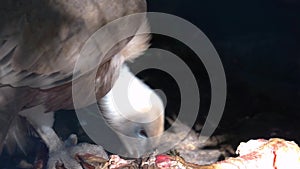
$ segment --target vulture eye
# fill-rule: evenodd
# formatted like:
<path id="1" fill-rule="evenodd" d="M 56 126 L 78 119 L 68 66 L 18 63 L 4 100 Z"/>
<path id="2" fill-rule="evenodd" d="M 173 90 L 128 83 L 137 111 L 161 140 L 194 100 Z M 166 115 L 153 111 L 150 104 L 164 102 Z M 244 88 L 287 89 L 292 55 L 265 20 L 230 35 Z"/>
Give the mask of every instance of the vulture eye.
<path id="1" fill-rule="evenodd" d="M 148 136 L 145 130 L 144 129 L 140 129 L 142 130 L 139 130 L 137 134 L 139 135 L 137 136 L 144 138 L 148 138 Z"/>

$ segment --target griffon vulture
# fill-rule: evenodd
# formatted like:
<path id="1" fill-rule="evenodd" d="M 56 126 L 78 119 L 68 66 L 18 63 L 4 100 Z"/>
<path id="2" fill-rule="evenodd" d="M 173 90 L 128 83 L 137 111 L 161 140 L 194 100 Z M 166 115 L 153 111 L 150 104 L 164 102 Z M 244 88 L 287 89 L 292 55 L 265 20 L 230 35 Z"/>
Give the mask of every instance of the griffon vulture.
<path id="1" fill-rule="evenodd" d="M 22 148 L 22 133 L 18 132 L 20 128 L 18 117 L 22 114 L 35 129 L 48 146 L 50 153 L 54 154 L 62 150 L 65 145 L 57 136 L 52 128 L 53 122 L 52 112 L 62 109 L 74 109 L 72 94 L 72 86 L 82 84 L 89 86 L 94 82 L 95 87 L 94 91 L 98 105 L 108 123 L 113 129 L 133 138 L 144 139 L 161 135 L 163 131 L 164 116 L 162 103 L 158 96 L 147 86 L 141 81 L 134 77 L 124 63 L 128 60 L 132 60 L 143 53 L 149 46 L 149 34 L 134 35 L 116 43 L 107 53 L 99 53 L 99 62 L 97 67 L 90 67 L 89 71 L 74 72 L 74 68 L 81 51 L 87 40 L 99 29 L 105 25 L 121 17 L 146 11 L 146 0 L 2 0 L 0 7 L 0 128 L 0 151 L 6 144 L 10 145 L 14 139 Z M 121 76 L 127 76 L 137 82 L 132 85 L 137 90 L 130 90 L 137 101 L 141 112 L 128 109 L 120 111 L 137 119 L 143 119 L 144 123 L 136 123 L 116 113 L 111 103 L 114 89 L 123 84 Z M 139 145 L 132 145 L 128 140 L 121 138 L 129 153 L 140 155 L 145 152 L 147 141 L 143 142 Z M 48 168 L 54 168 L 55 159 L 60 159 L 66 168 L 80 168 L 79 164 L 69 160 L 64 161 L 64 157 L 54 157 L 48 164 Z M 124 27 L 116 27 L 115 29 L 107 32 L 110 39 L 117 39 Z M 143 94 L 154 94 L 154 100 L 152 108 L 148 109 L 149 104 L 147 99 L 143 98 Z M 141 21 L 133 27 L 133 32 L 142 29 L 148 29 L 148 25 Z M 44 107 L 39 113 L 31 112 L 20 113 L 27 109 L 33 108 L 39 106 Z M 87 106 L 92 103 L 83 99 L 81 107 Z M 101 41 L 99 47 L 105 48 L 106 41 Z M 90 76 L 91 72 L 95 72 L 95 77 Z M 113 88 L 116 81 L 121 81 Z M 74 77 L 77 72 L 82 75 Z M 81 93 L 80 89 L 74 93 Z M 129 93 L 120 93 L 121 96 Z M 85 55 L 87 61 L 89 56 Z M 80 64 L 85 66 L 84 62 Z"/>

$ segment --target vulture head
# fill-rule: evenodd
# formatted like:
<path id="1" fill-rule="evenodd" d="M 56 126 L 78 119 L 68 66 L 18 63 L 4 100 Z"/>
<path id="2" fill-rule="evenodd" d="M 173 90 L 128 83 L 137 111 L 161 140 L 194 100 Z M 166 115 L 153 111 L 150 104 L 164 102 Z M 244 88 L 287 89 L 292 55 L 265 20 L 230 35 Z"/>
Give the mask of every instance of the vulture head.
<path id="1" fill-rule="evenodd" d="M 123 66 L 120 73 L 119 77 L 116 81 L 112 89 L 100 100 L 99 105 L 101 112 L 102 110 L 103 115 L 107 122 L 120 138 L 128 152 L 130 156 L 139 157 L 148 151 L 152 150 L 158 145 L 159 139 L 163 132 L 164 128 L 164 108 L 163 103 L 159 96 L 151 89 L 140 80 L 133 75 L 126 66 Z"/>

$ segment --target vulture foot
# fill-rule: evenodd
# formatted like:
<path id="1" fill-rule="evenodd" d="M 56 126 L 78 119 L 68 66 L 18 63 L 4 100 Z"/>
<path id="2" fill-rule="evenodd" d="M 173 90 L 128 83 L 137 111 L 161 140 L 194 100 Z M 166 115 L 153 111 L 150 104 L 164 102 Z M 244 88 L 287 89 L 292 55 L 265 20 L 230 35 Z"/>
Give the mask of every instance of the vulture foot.
<path id="1" fill-rule="evenodd" d="M 106 153 L 102 147 L 103 146 L 89 144 L 87 143 L 83 143 L 77 144 L 77 136 L 73 134 L 66 140 L 60 148 L 49 153 L 49 158 L 47 168 L 50 169 L 98 169 L 105 168 L 106 163 L 108 158 Z"/>

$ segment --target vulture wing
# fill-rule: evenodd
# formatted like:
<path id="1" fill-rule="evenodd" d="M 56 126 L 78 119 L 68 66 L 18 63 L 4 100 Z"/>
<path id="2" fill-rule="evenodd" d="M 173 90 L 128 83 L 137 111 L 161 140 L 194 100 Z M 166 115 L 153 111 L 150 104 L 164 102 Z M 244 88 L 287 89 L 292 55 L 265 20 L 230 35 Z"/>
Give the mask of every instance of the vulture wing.
<path id="1" fill-rule="evenodd" d="M 104 25 L 123 16 L 139 12 L 144 12 L 146 9 L 146 4 L 144 0 L 82 0 L 28 0 L 24 1 L 16 0 L 5 0 L 1 2 L 0 13 L 1 17 L 0 24 L 0 84 L 14 86 L 14 87 L 27 86 L 35 88 L 51 88 L 71 80 L 74 66 L 79 56 L 80 51 L 87 40 L 93 33 Z M 109 55 L 101 56 L 101 62 L 105 62 L 110 59 L 123 48 L 128 40 L 120 45 L 115 47 Z M 116 34 L 111 33 L 111 39 Z"/>

